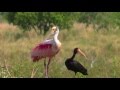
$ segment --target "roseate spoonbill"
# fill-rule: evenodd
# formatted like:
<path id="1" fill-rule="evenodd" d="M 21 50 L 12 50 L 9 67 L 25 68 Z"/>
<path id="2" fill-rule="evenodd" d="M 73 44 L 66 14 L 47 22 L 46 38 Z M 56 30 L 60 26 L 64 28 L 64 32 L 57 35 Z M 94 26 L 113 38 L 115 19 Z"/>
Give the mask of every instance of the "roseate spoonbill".
<path id="1" fill-rule="evenodd" d="M 85 57 L 87 59 L 86 55 L 78 48 L 75 48 L 73 54 L 71 58 L 68 58 L 65 62 L 65 66 L 66 64 L 67 69 L 75 72 L 75 76 L 77 72 L 79 72 L 83 74 L 84 75 L 88 75 L 87 69 L 81 64 L 77 61 L 74 60 L 76 54 L 79 53 Z"/>
<path id="2" fill-rule="evenodd" d="M 50 34 L 54 36 L 52 37 L 54 38 L 46 40 L 41 43 L 34 48 L 33 49 L 31 53 L 31 57 L 34 63 L 35 62 L 41 60 L 43 58 L 45 58 L 44 62 L 45 72 L 45 77 L 48 78 L 48 73 L 49 65 L 51 61 L 52 57 L 53 57 L 59 52 L 61 47 L 61 43 L 58 39 L 59 32 L 59 28 L 57 26 L 53 26 L 52 29 L 52 33 Z M 47 65 L 46 62 L 46 58 L 48 58 L 49 59 Z"/>

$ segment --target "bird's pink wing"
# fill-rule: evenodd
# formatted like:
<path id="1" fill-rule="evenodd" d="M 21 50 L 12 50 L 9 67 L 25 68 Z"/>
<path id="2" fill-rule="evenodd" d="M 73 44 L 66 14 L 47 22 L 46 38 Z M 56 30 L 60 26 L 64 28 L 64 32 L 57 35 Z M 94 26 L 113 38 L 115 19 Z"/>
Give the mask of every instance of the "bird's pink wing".
<path id="1" fill-rule="evenodd" d="M 50 55 L 51 50 L 52 48 L 52 44 L 50 43 L 42 43 L 38 45 L 34 48 L 33 49 L 31 55 L 31 56 L 34 62 L 35 61 L 36 61 L 42 58 L 49 57 Z"/>

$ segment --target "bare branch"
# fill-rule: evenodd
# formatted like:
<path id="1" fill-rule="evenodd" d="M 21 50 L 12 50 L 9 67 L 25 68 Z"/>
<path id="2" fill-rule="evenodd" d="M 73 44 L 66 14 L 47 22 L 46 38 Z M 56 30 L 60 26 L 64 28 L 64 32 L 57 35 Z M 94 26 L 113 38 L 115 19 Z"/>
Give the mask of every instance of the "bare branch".
<path id="1" fill-rule="evenodd" d="M 11 78 L 11 73 L 10 73 L 7 65 L 6 60 L 4 60 L 4 64 L 5 68 L 7 71 L 7 72 Z"/>
<path id="2" fill-rule="evenodd" d="M 31 78 L 35 78 L 34 77 L 38 69 L 35 70 L 34 67 L 31 74 Z"/>

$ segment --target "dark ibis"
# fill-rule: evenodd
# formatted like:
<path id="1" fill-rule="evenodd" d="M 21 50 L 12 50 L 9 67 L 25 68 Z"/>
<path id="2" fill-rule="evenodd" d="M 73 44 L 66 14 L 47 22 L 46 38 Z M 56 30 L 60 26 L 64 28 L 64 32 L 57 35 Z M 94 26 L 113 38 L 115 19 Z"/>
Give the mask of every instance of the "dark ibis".
<path id="1" fill-rule="evenodd" d="M 87 59 L 86 55 L 78 48 L 75 48 L 73 54 L 71 58 L 68 58 L 65 62 L 65 66 L 66 64 L 67 69 L 72 71 L 75 72 L 75 76 L 77 72 L 79 72 L 83 74 L 84 75 L 88 75 L 87 69 L 80 63 L 78 61 L 74 60 L 76 54 L 79 53 Z"/>

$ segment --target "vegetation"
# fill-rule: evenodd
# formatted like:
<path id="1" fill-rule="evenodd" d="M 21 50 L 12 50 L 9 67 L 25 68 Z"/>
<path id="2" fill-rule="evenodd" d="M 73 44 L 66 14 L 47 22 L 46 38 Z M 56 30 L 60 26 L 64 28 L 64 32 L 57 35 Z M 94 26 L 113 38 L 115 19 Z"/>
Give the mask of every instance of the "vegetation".
<path id="1" fill-rule="evenodd" d="M 76 77 L 77 78 L 107 78 L 114 77 L 112 78 L 119 77 L 120 75 L 120 70 L 119 72 L 120 64 L 120 60 L 119 56 L 120 50 L 120 38 L 119 40 L 120 33 L 119 29 L 110 28 L 109 32 L 105 30 L 98 32 L 94 32 L 94 29 L 92 25 L 88 26 L 87 28 L 85 24 L 80 24 L 76 23 L 73 28 L 71 28 L 68 33 L 68 30 L 64 30 L 60 31 L 59 39 L 62 43 L 62 48 L 59 54 L 54 58 L 53 59 L 50 66 L 50 71 L 49 73 L 51 78 L 73 78 L 75 77 L 73 72 L 67 70 L 67 69 L 64 64 L 65 60 L 72 55 L 72 52 L 75 47 L 79 47 L 80 49 L 86 53 L 89 59 L 88 61 L 83 57 L 79 55 L 76 56 L 76 60 L 77 60 L 83 64 L 88 70 L 89 75 L 87 76 L 83 76 L 82 74 L 78 73 Z M 37 35 L 34 31 L 35 30 L 28 31 L 24 33 L 18 28 L 15 26 L 7 24 L 1 24 L 0 31 L 0 42 L 1 46 L 0 47 L 0 77 L 15 77 L 20 78 L 29 77 L 36 77 L 36 78 L 40 77 L 40 78 L 44 77 L 44 72 L 43 74 L 44 67 L 43 60 L 40 61 L 36 63 L 31 62 L 30 53 L 33 47 L 34 47 L 39 43 L 44 40 L 44 38 L 49 34 L 46 34 L 46 36 L 41 35 Z M 32 76 L 32 73 L 34 69 L 38 71 Z M 93 68 L 91 68 L 91 62 L 94 61 Z"/>
<path id="2" fill-rule="evenodd" d="M 44 36 L 52 25 L 57 25 L 62 29 L 70 29 L 68 28 L 72 27 L 73 24 L 76 20 L 76 22 L 85 23 L 88 25 L 90 24 L 94 24 L 93 25 L 97 31 L 101 29 L 101 28 L 105 28 L 108 29 L 112 24 L 112 27 L 115 27 L 120 25 L 120 17 L 119 19 L 120 13 L 116 12 L 4 12 L 6 13 L 1 13 L 1 14 L 6 16 L 6 17 L 9 22 L 19 26 L 23 28 L 24 29 L 20 29 L 24 31 L 25 31 L 33 29 L 38 33 L 44 34 Z"/>
<path id="3" fill-rule="evenodd" d="M 61 29 L 66 28 L 70 28 L 72 26 L 73 20 L 74 22 L 76 17 L 74 16 L 77 15 L 76 13 L 74 14 L 70 12 L 9 12 L 11 13 L 7 13 L 6 16 L 9 22 L 19 26 L 23 28 L 25 30 L 23 31 L 28 30 L 34 29 L 37 33 L 37 30 L 41 31 L 41 35 L 42 33 L 42 29 L 43 31 L 44 36 L 46 33 L 52 25 L 58 25 Z"/>
<path id="4" fill-rule="evenodd" d="M 73 77 L 80 78 L 118 78 L 120 75 L 120 56 L 119 58 L 120 50 L 120 38 L 119 40 L 120 32 L 119 28 L 120 20 L 120 13 L 114 12 L 93 12 L 95 13 L 87 12 L 80 12 L 74 13 L 70 12 L 64 13 L 58 13 L 53 12 L 49 13 L 45 12 L 38 13 L 40 12 L 25 12 L 27 13 L 20 12 L 8 13 L 10 12 L 6 12 L 4 13 L 0 13 L 0 17 L 2 17 L 1 21 L 5 20 L 6 17 L 9 22 L 13 23 L 14 24 L 9 24 L 6 22 L 0 22 L 0 77 L 3 78 L 10 78 L 14 77 L 19 78 L 26 78 L 33 77 L 40 78 L 44 77 L 44 72 L 43 74 L 44 66 L 43 59 L 36 63 L 33 63 L 31 60 L 30 53 L 33 47 L 34 47 L 39 43 L 45 39 L 49 33 L 49 29 L 42 34 L 36 34 L 40 32 L 38 31 L 44 30 L 42 25 L 41 28 L 37 27 L 38 22 L 41 23 L 38 21 L 44 22 L 46 25 L 50 19 L 49 24 L 54 23 L 52 24 L 57 24 L 60 28 L 59 40 L 61 41 L 62 45 L 61 51 L 58 54 L 51 62 L 49 74 L 51 78 L 75 78 Z M 79 55 L 76 56 L 76 59 L 88 69 L 88 76 L 84 76 L 78 72 L 76 76 L 75 77 L 74 72 L 72 72 L 67 70 L 64 63 L 67 58 L 71 57 L 73 50 L 75 47 L 79 47 L 83 52 L 85 52 L 88 57 L 88 61 L 83 57 Z M 92 62 L 94 62 L 92 68 L 91 66 Z M 96 32 L 97 28 L 100 32 Z M 19 26 L 23 28 L 21 28 L 17 27 Z M 38 15 L 38 17 L 35 16 Z M 34 71 L 35 69 L 36 73 Z M 67 28 L 70 27 L 72 28 Z"/>
<path id="5" fill-rule="evenodd" d="M 101 30 L 101 28 L 106 28 L 107 30 L 110 26 L 115 27 L 119 27 L 120 23 L 120 17 L 119 19 L 120 13 L 114 12 L 83 12 L 81 13 L 80 14 L 78 21 L 79 22 L 86 23 L 87 25 L 92 24 L 93 24 L 94 28 L 96 28 L 96 30 Z"/>

